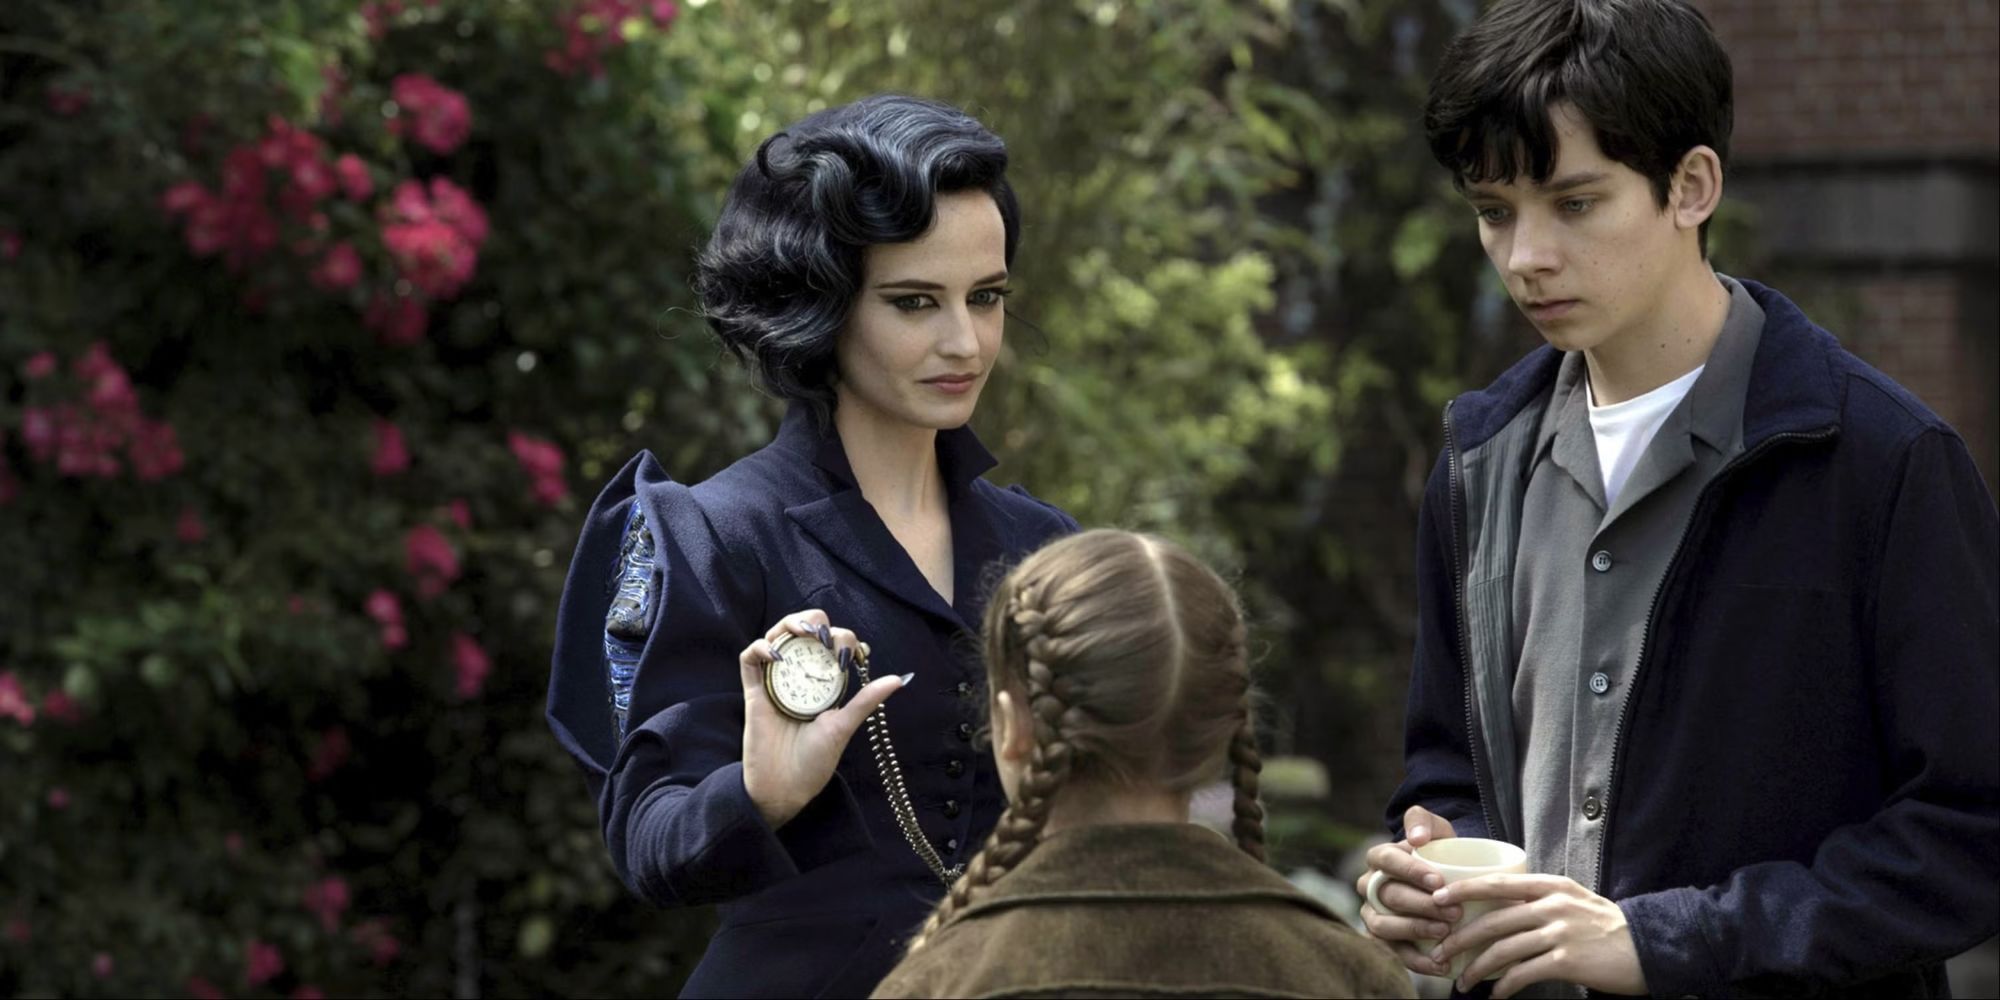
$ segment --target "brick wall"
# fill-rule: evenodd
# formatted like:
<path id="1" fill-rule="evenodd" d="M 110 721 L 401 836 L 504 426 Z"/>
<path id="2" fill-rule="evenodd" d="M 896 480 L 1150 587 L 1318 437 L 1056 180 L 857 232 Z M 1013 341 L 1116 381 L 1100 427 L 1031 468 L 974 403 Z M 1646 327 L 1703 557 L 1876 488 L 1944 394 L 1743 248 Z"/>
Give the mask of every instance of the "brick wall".
<path id="1" fill-rule="evenodd" d="M 1776 247 L 1765 271 L 1790 289 L 1811 314 L 1847 319 L 1845 330 L 1828 323 L 1850 348 L 1919 396 L 1964 435 L 1991 488 L 2000 483 L 2000 374 L 1996 374 L 1995 291 L 2000 263 L 1992 204 L 2000 168 L 2000 0 L 1696 0 L 1733 57 L 1737 109 L 1730 170 L 1738 195 L 1758 207 Z M 1920 240 L 1897 226 L 1926 218 Z"/>
<path id="2" fill-rule="evenodd" d="M 1995 0 L 1697 0 L 1732 55 L 1737 89 L 1736 153 L 1746 159 L 1830 155 L 1843 158 L 1869 154 L 1990 154 L 2000 146 L 2000 29 Z"/>

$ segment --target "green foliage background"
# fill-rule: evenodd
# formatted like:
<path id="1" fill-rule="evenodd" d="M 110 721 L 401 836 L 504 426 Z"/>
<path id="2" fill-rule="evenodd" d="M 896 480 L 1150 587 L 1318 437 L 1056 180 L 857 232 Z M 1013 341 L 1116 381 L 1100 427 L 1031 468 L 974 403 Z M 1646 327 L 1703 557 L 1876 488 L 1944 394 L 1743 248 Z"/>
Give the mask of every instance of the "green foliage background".
<path id="1" fill-rule="evenodd" d="M 1083 520 L 1170 533 L 1236 575 L 1258 624 L 1273 752 L 1318 758 L 1331 775 L 1331 797 L 1274 817 L 1282 861 L 1324 864 L 1369 826 L 1394 779 L 1410 628 L 1409 529 L 1445 398 L 1525 345 L 1415 127 L 1427 66 L 1472 7 L 1461 0 L 1075 0 L 687 3 L 663 30 L 645 17 L 610 25 L 604 75 L 556 73 L 544 64 L 570 0 L 408 2 L 375 38 L 357 4 L 340 0 L 21 0 L 0 11 L 0 224 L 21 249 L 0 263 L 0 456 L 19 488 L 0 511 L 0 663 L 34 700 L 60 690 L 81 704 L 83 721 L 0 722 L 0 994 L 86 996 L 195 991 L 201 980 L 233 993 L 650 995 L 675 989 L 710 929 L 706 913 L 653 912 L 625 898 L 604 860 L 590 802 L 540 720 L 550 634 L 569 549 L 593 490 L 638 447 L 693 482 L 768 439 L 780 411 L 722 359 L 691 309 L 687 269 L 731 175 L 763 135 L 813 109 L 885 89 L 964 105 L 1008 139 L 1026 216 L 1008 354 L 976 421 L 1002 470 Z M 257 138 L 275 114 L 372 163 L 379 192 L 408 177 L 449 177 L 485 207 L 493 229 L 464 292 L 429 306 L 429 336 L 412 348 L 387 347 L 360 322 L 366 294 L 323 292 L 283 253 L 243 274 L 191 253 L 159 200 L 177 182 L 215 179 L 224 149 Z M 98 340 L 129 370 L 145 412 L 176 425 L 187 465 L 162 481 L 65 478 L 23 449 L 23 414 L 54 385 L 23 373 L 43 350 L 68 364 Z M 423 72 L 468 98 L 471 139 L 440 156 L 390 133 L 392 79 Z M 404 565 L 403 533 L 419 523 L 442 527 L 465 571 L 440 597 L 422 599 Z M 506 440 L 515 430 L 554 441 L 567 455 L 568 500 L 538 506 Z M 449 635 L 474 635 L 494 667 L 476 697 L 454 692 Z M 376 419 L 401 426 L 414 464 L 395 477 L 370 474 Z M 411 642 L 388 650 L 363 605 L 377 588 L 399 594 Z M 361 205 L 328 209 L 379 276 L 384 252 Z M 353 902 L 328 926 L 306 911 L 303 894 L 329 877 L 348 885 Z M 251 989 L 244 974 L 251 941 L 277 947 L 286 971 Z M 319 117 L 329 64 L 346 72 L 335 123 Z M 353 749 L 328 775 L 310 773 L 339 732 Z M 362 927 L 380 927 L 402 947 L 378 962 Z M 184 510 L 206 526 L 199 542 L 176 535 Z M 50 93 L 87 93 L 82 110 L 58 111 Z M 465 500 L 470 528 L 439 512 Z"/>

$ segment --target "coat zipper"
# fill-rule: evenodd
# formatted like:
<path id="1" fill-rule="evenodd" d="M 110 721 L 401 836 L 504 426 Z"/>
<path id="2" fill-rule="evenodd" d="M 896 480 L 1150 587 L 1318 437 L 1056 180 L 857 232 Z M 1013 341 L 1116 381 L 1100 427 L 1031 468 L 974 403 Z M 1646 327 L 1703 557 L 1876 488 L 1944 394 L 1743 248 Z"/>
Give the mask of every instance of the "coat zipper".
<path id="1" fill-rule="evenodd" d="M 1838 435 L 1838 425 L 1830 425 L 1815 431 L 1775 434 L 1759 443 L 1755 449 L 1740 456 L 1718 472 L 1703 489 L 1683 528 L 1677 545 L 1656 587 L 1641 633 L 1641 643 L 1633 674 L 1621 703 L 1620 715 L 1614 729 L 1609 768 L 1605 787 L 1599 849 L 1596 861 L 1596 880 L 1600 890 L 1605 884 L 1605 859 L 1617 781 L 1623 730 L 1630 714 L 1633 697 L 1652 645 L 1653 625 L 1661 597 L 1677 568 L 1691 532 L 1709 501 L 1726 478 L 1782 443 L 1823 441 Z"/>
<path id="2" fill-rule="evenodd" d="M 1475 794 L 1489 838 L 1504 839 L 1504 832 L 1493 822 L 1484 788 L 1480 780 L 1480 759 L 1473 704 L 1474 690 L 1464 598 L 1463 570 L 1461 552 L 1464 542 L 1460 524 L 1462 483 L 1451 423 L 1452 400 L 1447 402 L 1443 415 L 1444 441 L 1448 475 L 1448 509 L 1450 532 L 1454 619 L 1458 641 L 1458 657 L 1461 664 L 1464 695 L 1464 714 L 1469 754 L 1474 770 Z"/>

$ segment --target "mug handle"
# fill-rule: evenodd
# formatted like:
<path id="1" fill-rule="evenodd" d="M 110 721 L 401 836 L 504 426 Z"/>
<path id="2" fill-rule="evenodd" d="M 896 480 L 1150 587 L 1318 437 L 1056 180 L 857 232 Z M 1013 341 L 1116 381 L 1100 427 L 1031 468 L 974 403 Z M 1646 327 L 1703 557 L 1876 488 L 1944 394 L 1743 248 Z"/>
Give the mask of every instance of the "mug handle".
<path id="1" fill-rule="evenodd" d="M 1366 894 L 1367 901 L 1377 912 L 1386 914 L 1396 912 L 1384 906 L 1379 897 L 1379 887 L 1386 878 L 1386 872 L 1376 868 L 1371 874 L 1367 883 Z"/>

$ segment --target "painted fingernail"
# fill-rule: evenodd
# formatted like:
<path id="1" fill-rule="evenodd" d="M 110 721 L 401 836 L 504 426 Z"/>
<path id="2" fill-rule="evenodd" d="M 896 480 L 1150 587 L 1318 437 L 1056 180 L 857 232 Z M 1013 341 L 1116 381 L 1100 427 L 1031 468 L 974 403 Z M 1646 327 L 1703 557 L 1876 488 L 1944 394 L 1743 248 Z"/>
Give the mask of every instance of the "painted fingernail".
<path id="1" fill-rule="evenodd" d="M 899 676 L 901 686 L 906 687 L 912 683 L 914 678 L 914 672 L 909 672 Z"/>
<path id="2" fill-rule="evenodd" d="M 826 625 L 819 625 L 817 628 L 817 634 L 823 645 L 830 649 L 834 648 L 834 644 L 830 634 L 830 628 Z"/>
<path id="3" fill-rule="evenodd" d="M 844 671 L 849 668 L 851 664 L 853 654 L 850 648 L 843 647 L 838 650 L 837 655 L 838 663 Z"/>

